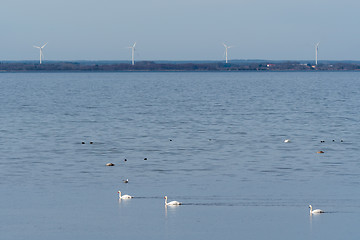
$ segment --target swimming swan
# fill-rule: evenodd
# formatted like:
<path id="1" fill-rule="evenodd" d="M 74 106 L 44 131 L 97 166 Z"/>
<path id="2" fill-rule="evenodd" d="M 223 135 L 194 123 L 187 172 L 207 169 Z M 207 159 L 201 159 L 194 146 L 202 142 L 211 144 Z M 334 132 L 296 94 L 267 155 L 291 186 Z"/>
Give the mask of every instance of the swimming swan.
<path id="1" fill-rule="evenodd" d="M 121 192 L 122 191 L 118 191 L 119 197 L 119 199 L 129 199 L 133 198 L 133 196 L 127 195 L 123 195 L 122 197 Z"/>
<path id="2" fill-rule="evenodd" d="M 164 197 L 165 201 L 165 204 L 166 206 L 171 205 L 180 205 L 183 203 L 176 201 L 172 201 L 168 203 L 167 201 L 168 197 L 166 196 Z"/>
<path id="3" fill-rule="evenodd" d="M 312 205 L 309 205 L 310 211 L 310 215 L 313 214 L 317 214 L 324 213 L 324 211 L 320 209 L 318 209 L 312 210 Z"/>

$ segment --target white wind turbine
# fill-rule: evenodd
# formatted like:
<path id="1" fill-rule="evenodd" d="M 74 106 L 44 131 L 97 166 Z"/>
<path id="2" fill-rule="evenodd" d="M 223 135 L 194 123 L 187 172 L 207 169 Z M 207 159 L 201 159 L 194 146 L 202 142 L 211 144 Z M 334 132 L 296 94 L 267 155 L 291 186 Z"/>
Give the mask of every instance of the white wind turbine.
<path id="1" fill-rule="evenodd" d="M 44 56 L 43 53 L 43 49 L 48 43 L 44 44 L 42 47 L 34 46 L 32 47 L 40 49 L 40 64 L 42 64 L 42 57 Z"/>
<path id="2" fill-rule="evenodd" d="M 319 64 L 318 63 L 318 50 L 320 42 L 319 42 L 315 44 L 315 65 Z"/>
<path id="3" fill-rule="evenodd" d="M 127 47 L 131 49 L 132 55 L 132 65 L 134 65 L 134 56 L 135 50 L 136 42 L 132 45 L 134 46 Z"/>
<path id="4" fill-rule="evenodd" d="M 233 46 L 229 46 L 224 43 L 223 44 L 225 48 L 225 58 L 227 64 L 228 62 L 228 49 L 232 47 Z"/>

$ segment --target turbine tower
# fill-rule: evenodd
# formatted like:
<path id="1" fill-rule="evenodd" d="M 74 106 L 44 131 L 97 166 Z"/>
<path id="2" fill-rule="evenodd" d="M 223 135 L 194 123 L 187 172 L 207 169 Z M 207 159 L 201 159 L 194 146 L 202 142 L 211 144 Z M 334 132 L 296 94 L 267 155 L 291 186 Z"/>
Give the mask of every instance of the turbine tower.
<path id="1" fill-rule="evenodd" d="M 38 48 L 40 51 L 40 64 L 42 64 L 42 57 L 44 56 L 43 53 L 43 49 L 47 44 L 47 43 L 42 46 L 43 47 L 34 46 L 34 48 Z"/>
<path id="2" fill-rule="evenodd" d="M 320 42 L 318 42 L 315 46 L 315 65 L 319 64 L 318 63 L 318 50 Z"/>
<path id="3" fill-rule="evenodd" d="M 225 48 L 225 58 L 227 64 L 228 62 L 228 49 L 232 47 L 233 46 L 229 46 L 224 43 L 223 44 Z"/>
<path id="4" fill-rule="evenodd" d="M 136 41 L 133 45 L 133 46 L 127 48 L 130 48 L 132 53 L 132 65 L 134 65 L 134 55 L 136 43 Z"/>

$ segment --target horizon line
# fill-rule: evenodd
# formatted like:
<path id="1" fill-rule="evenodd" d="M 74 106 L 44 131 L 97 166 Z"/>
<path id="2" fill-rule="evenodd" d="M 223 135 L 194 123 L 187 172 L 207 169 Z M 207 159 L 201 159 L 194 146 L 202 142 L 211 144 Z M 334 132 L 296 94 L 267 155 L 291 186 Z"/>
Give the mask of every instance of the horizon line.
<path id="1" fill-rule="evenodd" d="M 268 59 L 231 59 L 233 60 L 229 60 L 229 63 L 233 62 L 246 61 L 252 61 L 252 62 L 256 61 L 281 62 L 316 62 L 313 60 L 309 60 L 301 59 L 303 60 L 284 59 L 280 60 Z M 100 59 L 94 60 L 96 59 L 90 60 L 82 60 L 79 59 L 75 60 L 42 60 L 45 62 L 130 62 L 131 64 L 131 60 L 99 60 Z M 139 62 L 225 62 L 225 60 L 138 60 L 134 63 Z M 318 62 L 360 62 L 360 58 L 359 60 L 329 60 L 323 59 L 325 60 L 318 60 Z M 34 59 L 32 60 L 0 60 L 0 62 L 38 62 L 39 60 Z"/>

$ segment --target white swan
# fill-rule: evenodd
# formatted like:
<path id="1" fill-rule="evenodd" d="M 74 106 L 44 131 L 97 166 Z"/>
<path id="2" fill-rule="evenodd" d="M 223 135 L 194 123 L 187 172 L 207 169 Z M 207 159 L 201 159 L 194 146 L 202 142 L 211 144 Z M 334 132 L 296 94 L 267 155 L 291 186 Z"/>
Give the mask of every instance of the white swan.
<path id="1" fill-rule="evenodd" d="M 121 192 L 122 191 L 118 191 L 119 197 L 119 199 L 129 199 L 133 198 L 133 196 L 127 195 L 123 195 L 122 197 Z"/>
<path id="2" fill-rule="evenodd" d="M 165 204 L 166 206 L 171 205 L 180 205 L 183 203 L 176 201 L 172 201 L 168 203 L 167 201 L 168 197 L 166 196 L 164 197 L 165 201 Z"/>
<path id="3" fill-rule="evenodd" d="M 317 214 L 324 213 L 324 211 L 320 209 L 316 209 L 314 210 L 312 209 L 312 205 L 309 205 L 310 211 L 310 215 L 313 214 Z"/>
<path id="4" fill-rule="evenodd" d="M 286 139 L 285 138 L 284 143 L 289 143 L 290 141 L 290 139 Z"/>

